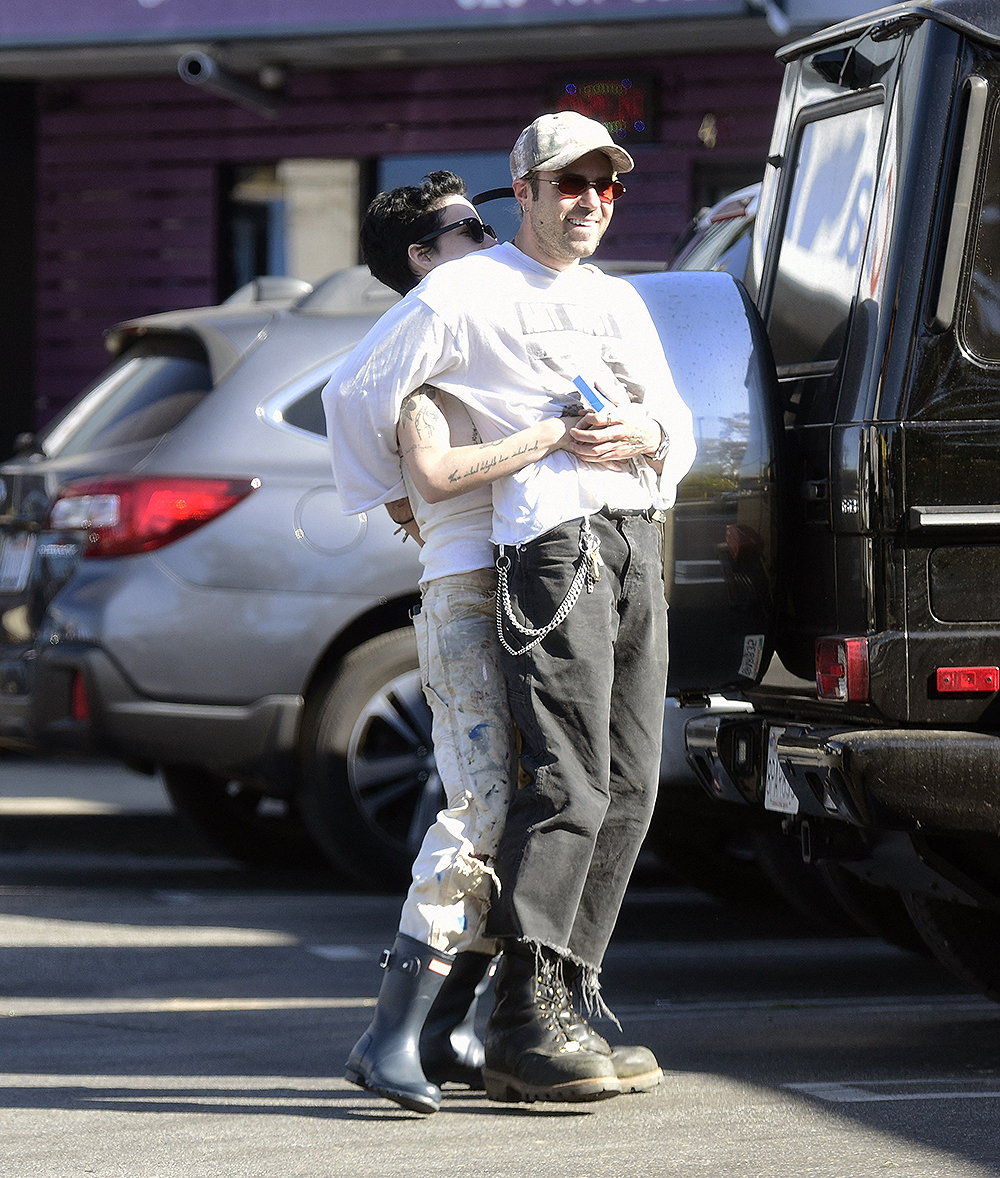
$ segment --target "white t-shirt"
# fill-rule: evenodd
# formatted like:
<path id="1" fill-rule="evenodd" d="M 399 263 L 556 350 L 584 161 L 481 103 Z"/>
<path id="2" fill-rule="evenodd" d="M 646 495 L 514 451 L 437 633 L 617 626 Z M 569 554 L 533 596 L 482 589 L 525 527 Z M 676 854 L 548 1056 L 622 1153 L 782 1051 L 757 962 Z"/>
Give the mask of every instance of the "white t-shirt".
<path id="1" fill-rule="evenodd" d="M 435 504 L 430 504 L 423 500 L 407 476 L 404 468 L 404 481 L 409 499 L 423 542 L 418 554 L 423 566 L 420 585 L 442 576 L 465 573 L 493 566 L 495 559 L 490 537 L 493 510 L 490 487 L 484 487 Z"/>
<path id="2" fill-rule="evenodd" d="M 670 448 L 660 477 L 641 459 L 615 469 L 584 463 L 565 451 L 557 452 L 493 484 L 493 541 L 507 545 L 527 541 L 566 521 L 596 512 L 603 504 L 615 508 L 667 507 L 694 457 L 692 417 L 675 388 L 654 326 L 642 299 L 632 286 L 583 263 L 558 272 L 543 266 L 509 243 L 441 265 L 384 315 L 335 373 L 324 392 L 337 483 L 346 512 L 358 512 L 402 494 L 394 430 L 404 397 L 427 382 L 465 403 L 483 441 L 494 441 L 580 404 L 573 378 L 578 375 L 605 388 L 617 381 L 634 401 L 641 401 L 670 436 Z"/>
<path id="3" fill-rule="evenodd" d="M 490 567 L 495 563 L 490 537 L 493 510 L 491 488 L 487 485 L 431 505 L 421 497 L 403 465 L 402 472 L 408 498 L 423 541 L 418 553 L 424 568 L 420 581 L 421 585 L 444 575 L 459 574 Z M 446 395 L 439 395 L 438 402 L 450 428 L 452 444 L 461 446 L 473 443 L 476 437 L 469 414 L 463 405 Z"/>

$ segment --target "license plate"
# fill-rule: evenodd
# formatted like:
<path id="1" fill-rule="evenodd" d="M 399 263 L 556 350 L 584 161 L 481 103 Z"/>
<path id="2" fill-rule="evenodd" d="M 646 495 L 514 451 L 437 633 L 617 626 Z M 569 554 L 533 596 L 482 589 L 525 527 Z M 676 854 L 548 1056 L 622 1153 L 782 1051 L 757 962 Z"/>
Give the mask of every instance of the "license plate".
<path id="1" fill-rule="evenodd" d="M 32 533 L 11 533 L 4 537 L 0 549 L 0 592 L 21 592 L 26 586 L 37 537 Z"/>
<path id="2" fill-rule="evenodd" d="M 799 801 L 791 787 L 777 757 L 777 742 L 785 728 L 773 727 L 769 731 L 765 778 L 764 807 L 768 810 L 790 814 L 796 814 L 799 809 Z"/>

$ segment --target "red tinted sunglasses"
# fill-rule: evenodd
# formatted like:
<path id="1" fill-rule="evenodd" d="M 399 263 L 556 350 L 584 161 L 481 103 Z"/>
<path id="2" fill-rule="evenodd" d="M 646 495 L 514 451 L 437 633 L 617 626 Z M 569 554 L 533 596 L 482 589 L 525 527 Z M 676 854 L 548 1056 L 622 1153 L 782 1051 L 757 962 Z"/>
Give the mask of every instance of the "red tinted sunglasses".
<path id="1" fill-rule="evenodd" d="M 571 174 L 561 176 L 558 180 L 547 181 L 552 185 L 556 186 L 562 195 L 572 197 L 579 197 L 592 187 L 602 203 L 610 203 L 619 198 L 626 192 L 625 186 L 621 182 L 607 178 L 596 181 L 590 181 L 582 176 Z"/>

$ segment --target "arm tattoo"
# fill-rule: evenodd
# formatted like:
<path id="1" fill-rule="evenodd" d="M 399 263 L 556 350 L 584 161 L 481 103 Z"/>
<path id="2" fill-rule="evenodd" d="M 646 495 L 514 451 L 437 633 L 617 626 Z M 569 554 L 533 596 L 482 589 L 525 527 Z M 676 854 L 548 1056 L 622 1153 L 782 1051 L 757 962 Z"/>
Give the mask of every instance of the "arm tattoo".
<path id="1" fill-rule="evenodd" d="M 432 434 L 437 418 L 441 416 L 440 409 L 436 407 L 437 397 L 436 390 L 428 386 L 424 386 L 405 398 L 400 408 L 399 427 L 406 426 L 412 429 L 418 441 L 423 441 Z M 423 398 L 435 404 L 433 409 L 423 402 Z"/>
<path id="2" fill-rule="evenodd" d="M 408 497 L 386 502 L 385 507 L 392 521 L 401 524 L 407 523 L 414 518 L 414 513 Z"/>
<path id="3" fill-rule="evenodd" d="M 449 474 L 448 479 L 450 483 L 456 483 L 478 473 L 491 471 L 501 464 L 526 454 L 537 451 L 540 447 L 538 441 L 531 443 L 526 443 L 516 450 L 506 455 L 495 455 L 484 458 L 463 470 L 456 469 Z M 490 445 L 498 446 L 503 443 L 494 443 Z"/>

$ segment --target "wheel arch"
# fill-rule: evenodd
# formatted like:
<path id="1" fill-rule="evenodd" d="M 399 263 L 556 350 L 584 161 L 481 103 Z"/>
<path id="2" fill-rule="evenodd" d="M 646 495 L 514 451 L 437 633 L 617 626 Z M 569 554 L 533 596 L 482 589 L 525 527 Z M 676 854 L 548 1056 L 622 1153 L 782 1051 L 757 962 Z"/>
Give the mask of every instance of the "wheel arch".
<path id="1" fill-rule="evenodd" d="M 296 804 L 309 831 L 334 864 L 364 889 L 405 891 L 420 838 L 445 800 L 433 762 L 430 711 L 420 684 L 416 635 L 407 617 L 404 625 L 378 631 L 346 653 L 341 661 L 324 663 L 326 670 L 303 710 L 298 752 L 299 788 Z M 355 754 L 368 766 L 362 776 L 359 796 L 352 770 Z M 429 813 L 420 814 L 420 807 L 430 799 L 434 802 Z M 418 829 L 413 825 L 419 817 L 425 819 Z"/>
<path id="2" fill-rule="evenodd" d="M 303 689 L 303 697 L 307 702 L 313 693 L 316 683 L 325 679 L 331 669 L 342 661 L 352 650 L 374 637 L 411 624 L 410 609 L 419 602 L 419 593 L 414 593 L 383 602 L 355 618 L 333 638 L 314 663 Z M 302 722 L 300 713 L 299 730 Z"/>

